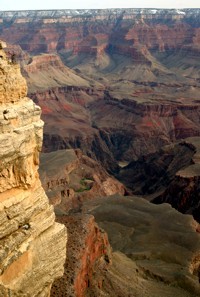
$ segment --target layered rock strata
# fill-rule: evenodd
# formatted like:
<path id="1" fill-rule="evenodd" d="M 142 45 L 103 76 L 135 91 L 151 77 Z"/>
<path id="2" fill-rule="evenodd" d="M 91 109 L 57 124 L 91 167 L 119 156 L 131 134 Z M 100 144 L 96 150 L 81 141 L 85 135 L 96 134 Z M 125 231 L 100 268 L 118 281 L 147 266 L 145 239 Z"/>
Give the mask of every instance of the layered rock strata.
<path id="1" fill-rule="evenodd" d="M 66 231 L 63 225 L 55 223 L 55 216 L 52 208 L 49 204 L 48 199 L 41 185 L 38 174 L 39 157 L 39 153 L 42 143 L 43 123 L 40 118 L 41 110 L 27 97 L 27 87 L 24 79 L 21 75 L 19 66 L 14 61 L 7 59 L 3 50 L 4 44 L 0 42 L 0 159 L 0 296 L 8 297 L 9 296 L 31 297 L 36 296 L 45 297 L 49 296 L 51 286 L 55 278 L 62 276 L 65 257 Z"/>
<path id="2" fill-rule="evenodd" d="M 138 50 L 140 45 L 145 52 L 148 49 L 157 49 L 161 52 L 167 51 L 173 49 L 180 49 L 183 43 L 186 43 L 186 51 L 188 45 L 195 48 L 195 46 L 199 41 L 199 10 L 187 10 L 182 11 L 174 10 L 146 10 L 140 9 L 136 10 L 132 9 L 120 9 L 116 10 L 84 10 L 80 11 L 74 10 L 65 10 L 45 11 L 1 12 L 0 17 L 1 36 L 7 39 L 8 42 L 13 42 L 22 46 L 22 48 L 33 53 L 37 52 L 54 52 L 58 50 L 72 50 L 75 54 L 79 53 L 100 54 L 106 50 L 130 56 L 140 61 L 143 57 Z M 120 26 L 124 29 L 119 33 Z"/>

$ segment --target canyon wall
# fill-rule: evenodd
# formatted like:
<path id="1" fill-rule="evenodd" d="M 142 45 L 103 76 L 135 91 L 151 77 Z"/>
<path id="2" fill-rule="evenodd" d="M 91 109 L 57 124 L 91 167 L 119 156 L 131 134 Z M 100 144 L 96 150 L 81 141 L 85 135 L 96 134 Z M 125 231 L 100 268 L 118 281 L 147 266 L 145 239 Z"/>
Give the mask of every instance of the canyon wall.
<path id="1" fill-rule="evenodd" d="M 198 16 L 199 10 L 187 9 L 182 11 L 178 10 L 128 9 L 112 9 L 108 10 L 66 10 L 44 11 L 0 12 L 0 28 L 2 28 L 1 38 L 6 38 L 8 42 L 21 45 L 23 49 L 33 53 L 44 52 L 55 52 L 61 50 L 73 50 L 74 53 L 85 52 L 92 54 L 100 54 L 107 49 L 111 51 L 125 54 L 137 58 L 139 61 L 143 57 L 137 49 L 138 45 L 142 46 L 144 52 L 148 49 L 156 49 L 160 51 L 175 49 L 179 49 L 184 43 L 186 47 L 189 45 L 195 46 L 199 41 Z"/>
<path id="2" fill-rule="evenodd" d="M 49 205 L 48 199 L 41 185 L 38 174 L 39 158 L 39 152 L 42 145 L 43 123 L 40 118 L 41 112 L 40 108 L 33 103 L 27 96 L 27 88 L 25 80 L 21 75 L 19 66 L 13 61 L 7 58 L 2 48 L 6 46 L 2 41 L 0 47 L 0 141 L 0 295 L 6 297 L 10 296 L 27 297 L 31 297 L 36 296 L 45 297 L 49 296 L 52 283 L 57 278 L 62 276 L 63 272 L 63 267 L 65 259 L 66 231 L 64 226 L 55 222 L 55 217 L 52 206 Z"/>

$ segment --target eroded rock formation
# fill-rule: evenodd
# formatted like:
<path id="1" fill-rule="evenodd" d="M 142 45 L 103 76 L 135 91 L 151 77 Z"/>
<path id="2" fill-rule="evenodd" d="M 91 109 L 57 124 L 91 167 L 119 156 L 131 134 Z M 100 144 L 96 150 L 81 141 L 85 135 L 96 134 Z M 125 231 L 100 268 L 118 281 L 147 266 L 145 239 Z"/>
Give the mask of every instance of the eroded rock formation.
<path id="1" fill-rule="evenodd" d="M 62 276 L 65 257 L 66 233 L 64 226 L 55 222 L 55 217 L 52 206 L 49 205 L 48 199 L 41 185 L 38 174 L 39 154 L 42 144 L 43 123 L 40 118 L 41 112 L 40 108 L 33 103 L 27 96 L 27 88 L 25 80 L 21 75 L 19 66 L 13 61 L 6 58 L 6 56 L 2 48 L 4 45 L 1 41 L 0 46 L 0 141 L 0 295 L 4 297 L 12 296 L 25 297 L 31 297 L 36 296 L 45 297 L 49 296 L 51 286 L 55 278 Z"/>

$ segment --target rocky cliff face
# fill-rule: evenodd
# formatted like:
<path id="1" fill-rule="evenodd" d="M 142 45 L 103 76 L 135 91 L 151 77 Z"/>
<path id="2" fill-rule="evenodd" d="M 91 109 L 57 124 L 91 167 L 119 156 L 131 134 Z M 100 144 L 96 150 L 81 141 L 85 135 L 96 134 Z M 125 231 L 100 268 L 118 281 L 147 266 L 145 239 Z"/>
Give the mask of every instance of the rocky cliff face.
<path id="1" fill-rule="evenodd" d="M 0 296 L 25 296 L 29 297 L 36 296 L 49 296 L 51 286 L 55 278 L 60 277 L 63 272 L 63 266 L 65 257 L 66 232 L 63 225 L 55 223 L 55 216 L 52 207 L 48 204 L 48 199 L 41 185 L 38 174 L 39 157 L 39 153 L 42 143 L 42 139 L 43 123 L 40 118 L 41 110 L 27 97 L 27 88 L 25 80 L 21 76 L 19 67 L 14 61 L 7 59 L 2 48 L 4 44 L 0 42 L 0 85 L 1 89 L 0 94 L 0 147 L 0 248 Z"/>

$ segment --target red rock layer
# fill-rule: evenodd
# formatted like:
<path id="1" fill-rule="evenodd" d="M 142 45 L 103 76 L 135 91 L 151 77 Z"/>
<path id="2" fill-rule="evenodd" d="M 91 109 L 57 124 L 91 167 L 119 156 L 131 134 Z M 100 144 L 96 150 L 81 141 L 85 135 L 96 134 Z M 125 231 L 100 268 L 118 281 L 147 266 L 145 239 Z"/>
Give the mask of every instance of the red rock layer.
<path id="1" fill-rule="evenodd" d="M 95 222 L 93 216 L 77 214 L 78 215 L 64 216 L 58 217 L 58 221 L 68 226 L 68 243 L 67 247 L 68 251 L 65 266 L 64 276 L 55 282 L 51 291 L 51 297 L 70 297 L 68 296 L 81 297 L 86 296 L 87 290 L 90 290 L 91 283 L 96 282 L 100 288 L 103 280 L 100 272 L 108 267 L 110 261 L 110 246 L 108 242 L 107 234 L 98 227 Z M 95 273 L 95 279 L 93 278 Z"/>

